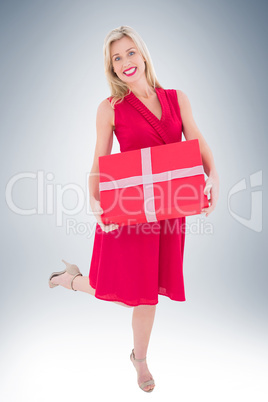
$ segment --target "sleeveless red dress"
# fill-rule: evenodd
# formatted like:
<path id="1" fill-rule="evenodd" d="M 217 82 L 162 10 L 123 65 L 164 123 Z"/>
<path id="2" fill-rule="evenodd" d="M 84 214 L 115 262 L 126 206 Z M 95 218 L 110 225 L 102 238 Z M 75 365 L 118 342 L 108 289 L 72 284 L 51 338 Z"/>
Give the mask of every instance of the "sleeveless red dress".
<path id="1" fill-rule="evenodd" d="M 95 236 L 89 274 L 89 283 L 95 290 L 95 297 L 107 301 L 118 301 L 130 306 L 145 305 L 154 305 L 158 303 L 158 295 L 166 296 L 175 301 L 186 301 L 185 296 L 183 272 L 183 260 L 185 237 L 185 217 L 181 217 L 153 222 L 122 226 L 115 230 L 105 233 L 96 222 Z M 160 121 L 131 91 L 121 103 L 115 105 L 115 128 L 114 132 L 119 142 L 121 152 L 181 141 L 182 137 L 182 123 L 176 90 L 170 89 L 155 88 L 159 100 L 162 108 L 162 115 Z M 106 98 L 111 101 L 112 97 Z"/>

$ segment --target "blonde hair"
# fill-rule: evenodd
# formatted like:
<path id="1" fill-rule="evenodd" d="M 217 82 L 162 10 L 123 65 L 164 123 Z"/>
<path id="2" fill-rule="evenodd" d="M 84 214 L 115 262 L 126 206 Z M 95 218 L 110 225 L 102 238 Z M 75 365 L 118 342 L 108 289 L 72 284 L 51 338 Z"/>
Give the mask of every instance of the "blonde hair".
<path id="1" fill-rule="evenodd" d="M 107 34 L 105 38 L 103 47 L 104 61 L 104 69 L 105 73 L 113 98 L 111 104 L 113 108 L 116 102 L 120 103 L 129 92 L 129 89 L 126 83 L 119 79 L 115 72 L 113 70 L 110 48 L 111 43 L 122 38 L 123 36 L 127 36 L 132 39 L 136 46 L 139 52 L 145 60 L 145 75 L 149 85 L 155 88 L 155 87 L 162 88 L 157 79 L 151 58 L 147 47 L 145 43 L 137 32 L 132 28 L 128 26 L 121 26 L 114 29 Z"/>

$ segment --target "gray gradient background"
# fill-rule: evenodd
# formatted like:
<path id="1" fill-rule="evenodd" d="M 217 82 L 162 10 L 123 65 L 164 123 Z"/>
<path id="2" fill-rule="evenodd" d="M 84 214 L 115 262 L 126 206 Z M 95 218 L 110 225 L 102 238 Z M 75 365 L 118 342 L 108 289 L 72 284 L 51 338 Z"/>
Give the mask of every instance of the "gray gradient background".
<path id="1" fill-rule="evenodd" d="M 151 396 L 156 400 L 172 396 L 185 401 L 204 401 L 267 400 L 267 259 L 267 217 L 265 207 L 262 212 L 262 230 L 257 232 L 239 223 L 231 214 L 227 204 L 228 193 L 236 183 L 245 178 L 248 189 L 232 196 L 231 207 L 236 214 L 249 219 L 251 203 L 250 175 L 261 170 L 263 174 L 263 185 L 255 188 L 262 191 L 264 207 L 267 192 L 264 188 L 267 147 L 267 3 L 259 1 L 112 1 L 45 1 L 1 2 L 1 181 L 2 188 L 1 207 L 2 214 L 1 259 L 1 401 L 86 401 L 107 398 L 122 400 L 146 397 L 136 384 L 136 371 L 128 359 L 133 345 L 131 322 L 132 311 L 110 302 L 101 301 L 86 293 L 70 291 L 61 287 L 50 289 L 47 281 L 51 272 L 64 269 L 62 258 L 78 265 L 84 275 L 88 275 L 94 238 L 92 234 L 67 233 L 66 223 L 69 218 L 95 226 L 95 219 L 85 208 L 70 216 L 64 215 L 62 225 L 57 226 L 55 212 L 22 216 L 13 212 L 5 199 L 6 186 L 14 175 L 25 172 L 54 174 L 50 183 L 54 189 L 73 183 L 87 193 L 87 176 L 92 166 L 96 136 L 95 123 L 97 105 L 110 94 L 104 73 L 102 49 L 104 37 L 112 29 L 121 25 L 130 25 L 140 33 L 148 46 L 158 78 L 163 87 L 183 90 L 189 97 L 196 122 L 212 151 L 220 178 L 220 197 L 215 211 L 206 218 L 202 215 L 187 218 L 190 224 L 201 220 L 213 226 L 213 234 L 189 234 L 186 238 L 184 268 L 186 302 L 180 303 L 160 296 L 148 351 L 148 364 L 156 382 L 156 389 Z M 15 184 L 12 195 L 15 204 L 25 209 L 37 207 L 37 180 L 26 179 Z M 66 191 L 64 201 L 66 208 L 74 208 L 77 201 L 74 191 Z M 118 142 L 115 136 L 112 153 L 119 152 Z"/>

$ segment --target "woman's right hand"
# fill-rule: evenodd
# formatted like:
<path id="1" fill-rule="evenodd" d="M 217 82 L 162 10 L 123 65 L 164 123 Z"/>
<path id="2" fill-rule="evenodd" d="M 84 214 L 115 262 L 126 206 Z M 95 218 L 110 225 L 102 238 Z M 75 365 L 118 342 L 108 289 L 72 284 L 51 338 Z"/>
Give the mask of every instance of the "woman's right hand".
<path id="1" fill-rule="evenodd" d="M 91 197 L 90 203 L 92 211 L 93 212 L 96 219 L 101 228 L 104 232 L 107 232 L 118 229 L 119 225 L 117 224 L 109 224 L 107 225 L 102 222 L 100 215 L 103 214 L 103 210 L 100 205 L 100 201 L 99 201 L 93 197 Z"/>

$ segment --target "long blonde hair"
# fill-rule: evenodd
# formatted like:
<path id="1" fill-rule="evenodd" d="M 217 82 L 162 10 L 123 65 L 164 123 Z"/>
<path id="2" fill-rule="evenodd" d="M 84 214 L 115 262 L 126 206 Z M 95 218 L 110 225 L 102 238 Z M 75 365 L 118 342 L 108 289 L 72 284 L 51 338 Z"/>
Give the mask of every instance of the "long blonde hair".
<path id="1" fill-rule="evenodd" d="M 137 32 L 132 28 L 128 26 L 121 26 L 114 29 L 107 34 L 105 38 L 103 47 L 104 61 L 104 68 L 106 77 L 111 91 L 111 95 L 113 98 L 111 104 L 113 108 L 116 102 L 120 103 L 123 99 L 125 95 L 129 94 L 129 89 L 126 83 L 119 79 L 113 70 L 110 48 L 111 43 L 122 38 L 123 36 L 127 36 L 132 39 L 136 46 L 138 50 L 145 60 L 145 73 L 148 84 L 154 88 L 157 87 L 162 88 L 157 79 L 151 58 L 147 47 L 145 43 Z"/>

